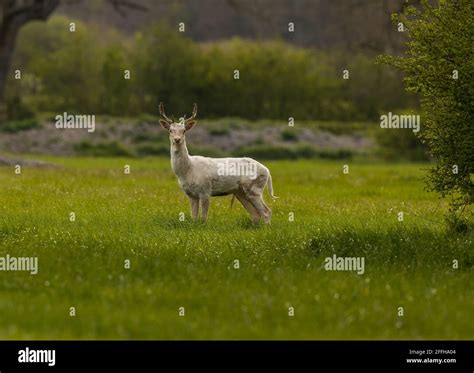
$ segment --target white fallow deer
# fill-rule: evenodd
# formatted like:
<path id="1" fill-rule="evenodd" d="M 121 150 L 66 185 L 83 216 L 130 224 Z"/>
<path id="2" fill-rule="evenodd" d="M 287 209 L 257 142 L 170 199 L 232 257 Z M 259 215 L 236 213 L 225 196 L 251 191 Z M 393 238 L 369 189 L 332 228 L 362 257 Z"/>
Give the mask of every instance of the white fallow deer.
<path id="1" fill-rule="evenodd" d="M 252 217 L 255 223 L 259 223 L 262 217 L 266 224 L 270 224 L 272 211 L 264 202 L 262 196 L 263 191 L 266 185 L 270 196 L 274 199 L 271 174 L 268 168 L 251 158 L 212 158 L 200 156 L 190 156 L 186 144 L 185 133 L 190 130 L 196 125 L 197 105 L 194 103 L 193 114 L 189 119 L 183 118 L 178 122 L 166 116 L 162 102 L 159 106 L 160 114 L 160 125 L 169 132 L 171 160 L 172 169 L 177 177 L 181 188 L 189 198 L 191 205 L 191 211 L 193 219 L 198 218 L 200 203 L 202 208 L 202 220 L 207 220 L 210 197 L 217 196 L 232 195 L 239 200 Z"/>

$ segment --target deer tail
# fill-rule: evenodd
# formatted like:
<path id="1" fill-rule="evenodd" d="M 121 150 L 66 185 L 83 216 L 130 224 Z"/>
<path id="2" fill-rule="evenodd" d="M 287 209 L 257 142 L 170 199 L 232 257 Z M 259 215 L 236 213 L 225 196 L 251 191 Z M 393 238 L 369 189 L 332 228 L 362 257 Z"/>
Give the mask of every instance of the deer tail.
<path id="1" fill-rule="evenodd" d="M 273 194 L 273 189 L 272 178 L 270 172 L 268 174 L 267 186 L 268 192 L 272 199 L 274 200 L 278 198 L 280 197 L 278 197 Z"/>

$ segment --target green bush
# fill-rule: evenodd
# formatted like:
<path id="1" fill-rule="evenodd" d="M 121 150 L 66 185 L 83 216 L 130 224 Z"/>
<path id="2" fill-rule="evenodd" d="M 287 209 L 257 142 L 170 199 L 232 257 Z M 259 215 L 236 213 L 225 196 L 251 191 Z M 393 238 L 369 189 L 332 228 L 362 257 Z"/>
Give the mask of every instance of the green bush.
<path id="1" fill-rule="evenodd" d="M 153 143 L 147 143 L 138 146 L 134 149 L 136 149 L 136 153 L 140 156 L 162 156 L 164 155 L 169 157 L 170 153 L 169 145 L 163 144 L 157 143 L 159 144 Z"/>
<path id="2" fill-rule="evenodd" d="M 227 127 L 223 127 L 211 126 L 213 127 L 209 127 L 208 130 L 209 134 L 213 135 L 214 136 L 221 136 L 226 135 L 230 133 L 230 129 Z"/>
<path id="3" fill-rule="evenodd" d="M 408 128 L 398 129 L 389 129 L 381 128 L 378 126 L 373 133 L 378 146 L 376 152 L 380 156 L 385 159 L 391 161 L 397 160 L 420 161 L 426 161 L 430 160 L 426 145 L 422 143 L 417 133 L 414 133 L 412 129 Z M 407 111 L 396 113 L 402 115 L 413 115 L 413 112 Z M 420 131 L 423 131 L 423 123 L 421 120 Z"/>
<path id="4" fill-rule="evenodd" d="M 337 150 L 318 150 L 313 146 L 301 144 L 303 145 L 290 146 L 276 145 L 257 145 L 240 148 L 233 152 L 233 156 L 240 157 L 249 157 L 258 159 L 279 160 L 312 159 L 310 158 L 335 159 L 350 159 L 353 155 L 351 151 L 343 149 Z"/>
<path id="5" fill-rule="evenodd" d="M 442 197 L 450 196 L 452 211 L 463 211 L 465 206 L 472 204 L 474 199 L 474 185 L 471 177 L 474 173 L 474 114 L 472 98 L 474 94 L 474 49 L 472 43 L 474 36 L 474 14 L 472 2 L 466 1 L 439 1 L 436 6 L 431 6 L 428 1 L 423 0 L 421 10 L 411 6 L 406 8 L 404 14 L 394 16 L 395 22 L 402 22 L 406 27 L 409 40 L 407 56 L 382 56 L 380 60 L 396 67 L 406 74 L 405 80 L 408 91 L 420 93 L 423 119 L 422 141 L 426 143 L 437 163 L 430 171 L 428 179 L 428 188 L 439 193 Z"/>
<path id="6" fill-rule="evenodd" d="M 286 146 L 276 145 L 256 145 L 240 148 L 235 150 L 230 154 L 218 149 L 204 146 L 189 145 L 189 154 L 216 158 L 232 156 L 237 157 L 249 157 L 257 159 L 276 160 L 288 160 L 316 158 L 331 159 L 348 159 L 352 157 L 352 152 L 348 150 L 331 150 L 317 151 L 314 147 L 307 145 Z M 138 156 L 164 156 L 169 157 L 170 151 L 168 144 L 145 143 L 136 147 L 135 151 Z"/>
<path id="7" fill-rule="evenodd" d="M 179 117 L 190 114 L 193 102 L 198 102 L 200 118 L 241 117 L 253 120 L 245 123 L 235 119 L 231 126 L 250 125 L 257 119 L 267 118 L 285 121 L 291 116 L 298 120 L 376 120 L 379 110 L 410 106 L 410 102 L 400 88 L 399 75 L 383 66 L 374 66 L 372 59 L 364 55 L 353 56 L 347 52 L 335 51 L 319 52 L 313 49 L 296 47 L 281 41 L 252 41 L 235 38 L 229 41 L 200 44 L 193 41 L 165 25 L 154 25 L 128 39 L 109 30 L 100 29 L 76 21 L 76 32 L 72 33 L 68 30 L 70 20 L 62 16 L 54 16 L 46 23 L 30 23 L 21 30 L 13 64 L 25 72 L 21 81 L 9 80 L 7 95 L 21 97 L 27 108 L 36 113 L 43 111 L 136 116 L 157 115 L 159 101 L 165 102 L 167 111 Z M 350 80 L 341 79 L 342 67 L 351 70 Z M 124 70 L 131 70 L 130 80 L 124 79 Z M 239 70 L 239 79 L 234 79 L 235 69 Z"/>
<path id="8" fill-rule="evenodd" d="M 305 124 L 306 127 L 320 130 L 324 131 L 329 132 L 336 135 L 345 135 L 353 133 L 364 133 L 374 126 L 372 122 L 341 122 L 327 121 L 325 122 L 309 122 Z"/>
<path id="9" fill-rule="evenodd" d="M 138 129 L 131 137 L 132 141 L 135 143 L 155 143 L 153 144 L 159 143 L 165 145 L 167 145 L 169 141 L 168 140 L 168 134 L 166 131 L 152 132 L 145 130 Z"/>
<path id="10" fill-rule="evenodd" d="M 337 150 L 330 150 L 322 151 L 318 152 L 318 156 L 323 159 L 341 160 L 346 159 L 351 159 L 353 156 L 353 152 L 349 150 L 343 149 L 339 149 Z"/>
<path id="11" fill-rule="evenodd" d="M 70 20 L 61 16 L 54 16 L 46 23 L 30 23 L 21 30 L 18 39 L 18 46 L 15 57 L 14 64 L 31 76 L 26 80 L 21 79 L 21 97 L 25 97 L 25 103 L 36 111 L 50 111 L 59 112 L 66 111 L 82 113 L 98 114 L 104 97 L 103 90 L 104 85 L 100 75 L 104 57 L 104 49 L 97 41 L 97 34 L 99 30 L 89 25 L 76 21 L 76 32 L 69 32 L 69 25 Z M 101 36 L 106 37 L 106 32 L 100 32 Z"/>
<path id="12" fill-rule="evenodd" d="M 267 159 L 271 160 L 288 159 L 297 159 L 298 157 L 296 151 L 291 147 L 286 146 L 270 145 L 256 145 L 240 148 L 233 152 L 233 156 L 240 157 L 248 157 L 258 159 Z"/>
<path id="13" fill-rule="evenodd" d="M 132 63 L 134 67 L 135 75 L 134 82 L 138 89 L 142 92 L 140 106 L 142 111 L 154 114 L 158 112 L 158 106 L 161 101 L 166 102 L 166 108 L 169 114 L 175 114 L 177 118 L 185 114 L 189 115 L 193 104 L 199 92 L 201 82 L 199 81 L 202 76 L 202 67 L 199 50 L 193 42 L 167 27 L 163 25 L 156 25 L 135 36 Z"/>
<path id="14" fill-rule="evenodd" d="M 282 140 L 290 142 L 294 142 L 298 141 L 298 136 L 295 130 L 291 129 L 286 129 L 282 131 L 281 136 Z"/>
<path id="15" fill-rule="evenodd" d="M 427 161 L 430 159 L 426 147 L 417 136 L 413 133 L 411 129 L 401 129 L 397 130 L 389 129 L 378 129 L 375 133 L 375 138 L 378 145 L 377 153 L 383 158 L 390 161 L 397 160 L 420 161 Z"/>
<path id="16" fill-rule="evenodd" d="M 161 143 L 147 143 L 138 146 L 135 148 L 137 155 L 142 156 L 163 156 L 170 157 L 170 145 Z M 226 153 L 218 149 L 208 147 L 189 145 L 189 153 L 192 155 L 198 155 L 208 157 L 215 157 L 215 158 L 228 156 Z"/>
<path id="17" fill-rule="evenodd" d="M 198 155 L 208 157 L 212 157 L 216 158 L 229 156 L 226 153 L 218 149 L 204 146 L 196 146 L 192 144 L 188 146 L 189 152 L 192 155 Z M 168 156 L 169 154 L 169 146 L 168 148 Z"/>
<path id="18" fill-rule="evenodd" d="M 257 125 L 261 123 L 261 121 L 257 122 L 258 121 L 250 121 L 246 119 L 242 118 L 234 117 L 223 116 L 218 118 L 212 119 L 205 119 L 201 121 L 198 120 L 199 125 L 204 127 L 209 128 L 218 132 L 222 130 L 223 131 L 227 131 L 227 129 L 242 129 L 253 128 Z"/>
<path id="19" fill-rule="evenodd" d="M 130 103 L 132 92 L 131 76 L 130 74 L 130 79 L 125 79 L 125 70 L 129 70 L 131 74 L 133 73 L 127 63 L 127 59 L 125 50 L 117 46 L 112 46 L 106 50 L 101 72 L 103 84 L 104 92 L 101 102 L 101 112 L 110 114 L 123 116 L 128 114 L 131 112 Z M 125 102 L 129 105 L 124 106 Z"/>
<path id="20" fill-rule="evenodd" d="M 6 101 L 7 107 L 7 118 L 11 120 L 20 120 L 31 119 L 35 117 L 34 113 L 23 101 L 19 96 L 15 95 L 13 96 L 9 96 Z M 1 130 L 1 125 L 0 128 Z"/>
<path id="21" fill-rule="evenodd" d="M 145 124 L 149 123 L 153 123 L 158 125 L 159 121 L 159 117 L 160 116 L 147 113 L 140 113 L 138 116 L 138 122 L 141 124 L 145 123 Z"/>
<path id="22" fill-rule="evenodd" d="M 455 211 L 451 211 L 445 216 L 445 220 L 448 230 L 451 232 L 461 234 L 467 234 L 471 232 L 474 228 L 474 224 L 469 220 L 455 213 Z"/>
<path id="23" fill-rule="evenodd" d="M 134 153 L 121 143 L 114 141 L 110 141 L 94 143 L 91 143 L 87 141 L 82 141 L 74 146 L 75 151 L 78 155 L 87 156 L 109 157 L 110 156 L 122 156 L 129 157 L 134 156 Z"/>
<path id="24" fill-rule="evenodd" d="M 243 157 L 249 157 L 259 159 L 267 159 L 271 160 L 288 159 L 313 158 L 318 157 L 319 153 L 314 147 L 307 145 L 288 146 L 282 145 L 252 145 L 254 146 L 243 147 L 234 151 L 232 156 Z"/>
<path id="25" fill-rule="evenodd" d="M 14 133 L 27 130 L 41 127 L 38 121 L 35 119 L 30 118 L 30 119 L 17 120 L 4 122 L 0 128 L 1 131 L 9 133 Z"/>

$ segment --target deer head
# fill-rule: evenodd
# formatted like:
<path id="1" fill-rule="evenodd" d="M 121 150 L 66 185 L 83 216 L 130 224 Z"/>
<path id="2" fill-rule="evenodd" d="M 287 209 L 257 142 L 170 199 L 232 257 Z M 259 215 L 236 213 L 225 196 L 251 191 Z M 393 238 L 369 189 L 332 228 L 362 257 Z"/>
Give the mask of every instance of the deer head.
<path id="1" fill-rule="evenodd" d="M 193 110 L 191 117 L 186 119 L 185 117 L 181 118 L 177 123 L 172 115 L 171 119 L 166 116 L 163 103 L 160 103 L 159 107 L 160 117 L 159 122 L 161 126 L 169 132 L 170 136 L 170 140 L 171 144 L 179 146 L 185 142 L 185 132 L 191 130 L 195 126 L 197 122 L 195 119 L 197 115 L 197 105 L 198 104 L 194 103 Z"/>

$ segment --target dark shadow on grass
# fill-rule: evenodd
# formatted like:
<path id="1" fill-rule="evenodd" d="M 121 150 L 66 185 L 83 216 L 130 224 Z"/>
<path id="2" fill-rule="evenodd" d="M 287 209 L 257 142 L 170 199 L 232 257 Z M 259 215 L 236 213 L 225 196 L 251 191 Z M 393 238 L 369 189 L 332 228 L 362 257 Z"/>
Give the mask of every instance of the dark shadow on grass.
<path id="1" fill-rule="evenodd" d="M 446 231 L 429 229 L 411 228 L 368 229 L 358 228 L 349 228 L 345 227 L 315 234 L 307 244 L 307 248 L 313 257 L 331 257 L 335 255 L 339 257 L 364 257 L 367 267 L 377 269 L 396 266 L 412 271 L 416 269 L 423 269 L 452 271 L 453 260 L 457 259 L 460 264 L 458 270 L 470 270 L 474 264 L 474 252 L 470 246 L 472 237 L 465 235 L 454 236 Z"/>

